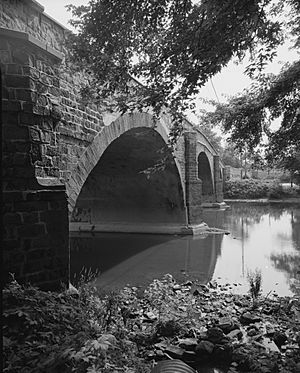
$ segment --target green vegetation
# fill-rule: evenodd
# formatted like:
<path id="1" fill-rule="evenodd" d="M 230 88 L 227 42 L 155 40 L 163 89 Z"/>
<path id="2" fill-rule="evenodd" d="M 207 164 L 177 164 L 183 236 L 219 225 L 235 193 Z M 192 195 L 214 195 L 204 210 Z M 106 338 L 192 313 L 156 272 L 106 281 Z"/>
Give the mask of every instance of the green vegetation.
<path id="1" fill-rule="evenodd" d="M 89 73 L 91 82 L 82 88 L 89 100 L 93 98 L 104 104 L 104 98 L 116 93 L 115 103 L 121 112 L 152 106 L 158 116 L 163 108 L 168 108 L 173 117 L 173 136 L 180 134 L 182 114 L 188 109 L 194 108 L 194 98 L 204 84 L 234 58 L 242 60 L 249 51 L 251 60 L 246 72 L 251 76 L 263 69 L 267 62 L 271 61 L 276 54 L 276 49 L 286 39 L 288 26 L 296 36 L 298 30 L 299 2 L 295 0 L 229 0 L 225 1 L 213 0 L 194 1 L 190 0 L 167 0 L 163 1 L 151 0 L 115 0 L 111 1 L 97 0 L 89 2 L 87 6 L 69 6 L 74 16 L 72 23 L 77 28 L 78 34 L 70 37 L 70 44 L 73 48 L 72 58 Z M 256 137 L 256 122 L 250 127 L 241 124 L 245 136 Z M 278 16 L 286 13 L 286 3 L 290 7 L 289 24 L 279 21 Z M 144 86 L 137 85 L 133 88 L 129 83 L 133 77 L 140 79 Z"/>
<path id="2" fill-rule="evenodd" d="M 18 373 L 33 372 L 99 372 L 111 372 L 117 369 L 130 368 L 138 372 L 148 372 L 144 368 L 143 362 L 138 359 L 134 346 L 128 337 L 128 332 L 119 309 L 124 306 L 125 299 L 118 295 L 112 293 L 99 297 L 92 286 L 82 285 L 79 290 L 79 294 L 44 292 L 30 286 L 21 286 L 14 280 L 3 292 L 3 342 L 4 372 Z"/>
<path id="3" fill-rule="evenodd" d="M 135 288 L 125 288 L 117 293 L 100 294 L 90 285 L 81 285 L 77 292 L 64 291 L 60 293 L 44 292 L 30 286 L 21 286 L 14 280 L 3 290 L 3 372 L 8 373 L 58 373 L 62 372 L 91 373 L 113 373 L 117 372 L 134 373 L 149 373 L 155 361 L 164 359 L 177 358 L 194 365 L 210 362 L 227 362 L 231 373 L 248 372 L 264 373 L 268 372 L 289 373 L 297 373 L 300 366 L 300 340 L 297 298 L 259 299 L 255 311 L 250 304 L 250 295 L 231 295 L 225 285 L 218 285 L 213 282 L 206 285 L 189 282 L 179 285 L 170 275 L 166 275 L 160 280 L 155 280 L 142 292 Z M 284 350 L 278 350 L 285 344 Z M 270 342 L 273 347 L 269 350 Z"/>
<path id="4" fill-rule="evenodd" d="M 233 199 L 246 199 L 267 198 L 271 199 L 292 198 L 299 198 L 300 194 L 300 190 L 299 187 L 291 188 L 284 189 L 280 183 L 270 180 L 244 179 L 242 180 L 229 180 L 225 182 L 224 194 L 224 198 Z"/>
<path id="5" fill-rule="evenodd" d="M 262 275 L 260 270 L 256 269 L 253 273 L 253 271 L 249 271 L 247 274 L 247 279 L 249 283 L 249 292 L 252 298 L 253 302 L 257 299 L 261 292 L 262 288 Z"/>

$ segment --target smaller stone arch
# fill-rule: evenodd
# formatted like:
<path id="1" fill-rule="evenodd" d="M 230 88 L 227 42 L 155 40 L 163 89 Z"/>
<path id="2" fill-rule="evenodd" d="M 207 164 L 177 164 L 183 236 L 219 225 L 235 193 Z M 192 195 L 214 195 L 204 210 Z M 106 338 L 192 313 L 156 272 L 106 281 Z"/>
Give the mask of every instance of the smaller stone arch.
<path id="1" fill-rule="evenodd" d="M 209 161 L 207 156 L 205 152 L 203 151 L 201 152 L 200 152 L 197 159 L 198 163 L 198 177 L 202 182 L 202 194 L 204 198 L 203 197 L 204 201 L 208 196 L 213 196 L 214 192 L 214 188 L 213 184 L 212 173 Z"/>

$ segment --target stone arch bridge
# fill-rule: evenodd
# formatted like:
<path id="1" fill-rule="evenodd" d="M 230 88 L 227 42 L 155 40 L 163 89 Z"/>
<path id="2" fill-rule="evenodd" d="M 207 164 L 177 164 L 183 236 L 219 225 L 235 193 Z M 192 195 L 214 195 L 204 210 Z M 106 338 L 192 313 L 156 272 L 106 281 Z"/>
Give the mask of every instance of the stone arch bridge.
<path id="1" fill-rule="evenodd" d="M 35 1 L 5 0 L 0 3 L 0 46 L 2 101 L 3 190 L 4 206 L 4 279 L 11 271 L 19 281 L 29 281 L 46 288 L 54 287 L 68 278 L 68 264 L 69 258 L 68 243 L 69 229 L 112 231 L 193 234 L 203 229 L 202 210 L 205 206 L 217 206 L 223 202 L 222 168 L 217 153 L 207 138 L 188 121 L 184 120 L 184 132 L 178 141 L 174 154 L 168 153 L 168 134 L 171 124 L 170 118 L 166 113 L 154 126 L 151 111 L 128 114 L 108 113 L 101 107 L 83 102 L 80 93 L 80 83 L 84 75 L 71 73 L 64 61 L 64 40 L 69 31 L 43 12 L 43 7 Z M 168 160 L 161 168 L 157 166 L 166 153 Z"/>

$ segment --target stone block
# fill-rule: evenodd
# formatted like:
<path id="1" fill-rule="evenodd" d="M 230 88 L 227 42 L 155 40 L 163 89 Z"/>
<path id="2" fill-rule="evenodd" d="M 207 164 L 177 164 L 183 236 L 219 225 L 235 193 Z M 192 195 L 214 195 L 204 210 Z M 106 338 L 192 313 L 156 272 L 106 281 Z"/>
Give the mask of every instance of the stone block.
<path id="1" fill-rule="evenodd" d="M 20 240 L 16 239 L 11 239 L 9 240 L 4 240 L 2 241 L 3 245 L 3 251 L 12 251 L 17 250 L 21 248 L 21 244 Z"/>
<path id="2" fill-rule="evenodd" d="M 36 95 L 30 90 L 25 89 L 21 88 L 17 88 L 19 89 L 16 89 L 16 98 L 19 100 L 31 102 L 35 101 Z"/>
<path id="3" fill-rule="evenodd" d="M 22 215 L 22 217 L 24 224 L 28 224 L 37 223 L 39 222 L 39 216 L 38 212 L 23 212 Z"/>
<path id="4" fill-rule="evenodd" d="M 0 50 L 0 61 L 2 64 L 6 64 L 12 62 L 10 52 L 7 50 Z"/>
<path id="5" fill-rule="evenodd" d="M 10 259 L 14 265 L 23 263 L 25 258 L 25 256 L 24 252 L 23 252 L 19 250 L 12 252 L 11 256 L 10 254 Z"/>
<path id="6" fill-rule="evenodd" d="M 25 76 L 19 75 L 7 75 L 6 74 L 4 83 L 5 83 L 7 87 L 24 88 L 28 88 L 29 86 L 29 78 Z"/>
<path id="7" fill-rule="evenodd" d="M 30 128 L 29 131 L 29 133 L 31 141 L 39 143 L 41 142 L 41 134 L 40 130 L 39 130 L 35 128 Z M 32 123 L 33 121 L 34 116 L 33 118 L 33 116 L 29 115 L 29 117 L 32 117 Z M 30 118 L 28 118 L 28 121 L 30 121 Z"/>
<path id="8" fill-rule="evenodd" d="M 19 64 L 7 64 L 6 67 L 6 73 L 10 75 L 22 75 L 22 66 Z"/>
<path id="9" fill-rule="evenodd" d="M 25 140 L 29 138 L 28 128 L 16 125 L 8 125 L 4 122 L 2 135 L 5 140 Z"/>
<path id="10" fill-rule="evenodd" d="M 19 114 L 18 114 L 14 112 L 10 112 L 4 111 L 2 114 L 2 122 L 4 126 L 7 125 L 18 125 L 20 121 L 19 120 Z M 5 136 L 4 137 L 5 139 Z"/>
<path id="11" fill-rule="evenodd" d="M 29 54 L 23 49 L 14 49 L 12 53 L 13 61 L 16 63 L 24 65 L 28 64 L 29 58 Z"/>
<path id="12" fill-rule="evenodd" d="M 50 210 L 57 210 L 64 211 L 66 209 L 67 203 L 67 197 L 64 197 L 66 198 L 62 201 L 51 201 L 48 203 L 49 209 Z"/>
<path id="13" fill-rule="evenodd" d="M 3 217 L 3 224 L 6 225 L 20 225 L 22 222 L 21 215 L 18 213 L 5 213 Z"/>
<path id="14" fill-rule="evenodd" d="M 13 156 L 10 155 L 8 160 L 5 163 L 6 166 L 11 166 L 9 165 L 16 166 L 24 166 L 29 165 L 29 155 L 25 153 L 21 153 L 17 152 L 19 153 L 14 153 Z"/>
<path id="15" fill-rule="evenodd" d="M 43 248 L 44 251 L 47 252 L 47 248 L 49 248 L 49 241 L 50 241 L 48 236 L 46 234 L 46 236 L 34 238 L 31 241 L 31 243 L 30 248 L 35 249 L 39 249 Z"/>
<path id="16" fill-rule="evenodd" d="M 16 210 L 21 212 L 32 211 L 42 211 L 48 209 L 48 202 L 46 201 L 21 201 L 15 203 L 15 208 Z"/>
<path id="17" fill-rule="evenodd" d="M 40 125 L 42 120 L 42 118 L 41 117 L 37 115 L 32 113 L 22 112 L 20 115 L 20 123 L 24 125 L 32 125 L 30 126 Z"/>
<path id="18" fill-rule="evenodd" d="M 23 199 L 23 193 L 20 191 L 7 191 L 3 192 L 3 200 L 7 205 L 7 202 L 18 201 L 22 201 Z"/>
<path id="19" fill-rule="evenodd" d="M 29 167 L 23 167 L 17 166 L 15 167 L 14 168 L 14 177 L 18 178 L 27 179 L 31 178 L 35 178 L 34 172 L 33 168 Z"/>
<path id="20" fill-rule="evenodd" d="M 8 40 L 7 42 L 6 38 L 0 37 L 0 50 L 7 50 L 9 49 L 8 44 Z"/>
<path id="21" fill-rule="evenodd" d="M 17 228 L 17 232 L 19 236 L 19 237 L 26 238 L 42 236 L 46 234 L 45 224 L 41 223 L 36 223 L 38 224 L 25 224 Z"/>
<path id="22" fill-rule="evenodd" d="M 21 103 L 22 102 L 17 101 L 13 101 L 3 100 L 2 103 L 2 111 L 5 112 L 18 112 L 22 110 Z"/>
<path id="23" fill-rule="evenodd" d="M 45 255 L 45 250 L 43 249 L 34 249 L 29 251 L 26 256 L 28 262 L 29 262 L 42 259 Z"/>

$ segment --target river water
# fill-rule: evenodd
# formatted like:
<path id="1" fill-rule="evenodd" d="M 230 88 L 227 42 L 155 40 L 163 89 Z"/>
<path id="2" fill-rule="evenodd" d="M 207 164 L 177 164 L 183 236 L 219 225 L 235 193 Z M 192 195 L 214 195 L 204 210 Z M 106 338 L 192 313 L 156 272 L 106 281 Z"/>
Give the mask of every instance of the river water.
<path id="1" fill-rule="evenodd" d="M 101 272 L 96 281 L 97 288 L 106 290 L 119 289 L 126 285 L 144 287 L 156 278 L 161 278 L 165 273 L 170 273 L 180 282 L 189 279 L 197 279 L 204 283 L 214 280 L 221 284 L 232 283 L 232 291 L 239 293 L 246 292 L 248 288 L 247 275 L 250 271 L 260 270 L 262 274 L 262 288 L 264 293 L 273 292 L 281 296 L 299 293 L 300 273 L 300 205 L 271 204 L 266 205 L 239 203 L 230 203 L 230 209 L 224 210 L 206 210 L 204 214 L 204 220 L 210 227 L 225 228 L 230 234 L 214 234 L 195 236 L 152 235 L 144 234 L 72 233 L 70 238 L 71 250 L 71 278 L 78 275 L 83 267 Z"/>

